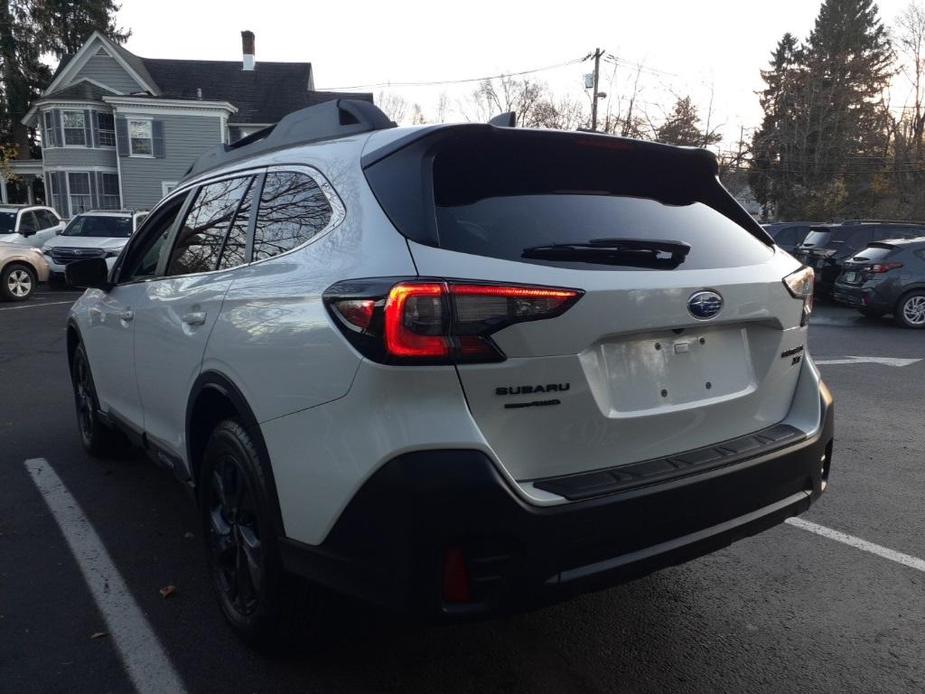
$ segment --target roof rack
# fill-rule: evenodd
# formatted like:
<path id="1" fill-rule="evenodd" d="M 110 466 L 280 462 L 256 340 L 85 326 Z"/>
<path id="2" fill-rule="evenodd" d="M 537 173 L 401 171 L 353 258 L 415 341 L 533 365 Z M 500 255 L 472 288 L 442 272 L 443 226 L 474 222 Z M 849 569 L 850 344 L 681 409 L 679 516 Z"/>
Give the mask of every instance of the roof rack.
<path id="1" fill-rule="evenodd" d="M 380 109 L 370 102 L 350 99 L 336 99 L 290 113 L 275 124 L 251 134 L 231 144 L 220 144 L 202 154 L 190 167 L 184 176 L 184 180 L 223 165 L 288 146 L 305 144 L 340 138 L 355 134 L 397 127 Z"/>

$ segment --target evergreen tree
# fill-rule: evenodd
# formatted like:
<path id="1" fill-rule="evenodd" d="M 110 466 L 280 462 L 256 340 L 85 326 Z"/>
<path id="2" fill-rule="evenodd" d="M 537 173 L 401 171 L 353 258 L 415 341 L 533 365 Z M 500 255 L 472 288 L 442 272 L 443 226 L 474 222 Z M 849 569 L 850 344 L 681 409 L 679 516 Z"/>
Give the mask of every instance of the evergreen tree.
<path id="1" fill-rule="evenodd" d="M 707 132 L 701 129 L 697 108 L 692 103 L 690 97 L 684 97 L 677 100 L 671 112 L 663 124 L 656 130 L 655 139 L 659 142 L 675 145 L 694 146 L 701 147 L 719 142 L 722 136 L 715 132 Z"/>
<path id="2" fill-rule="evenodd" d="M 31 104 L 47 86 L 51 79 L 51 70 L 39 60 L 43 52 L 50 52 L 60 56 L 76 52 L 93 30 L 98 30 L 117 41 L 124 41 L 130 34 L 115 25 L 114 15 L 119 7 L 110 0 L 0 0 L 0 144 L 10 144 L 18 148 L 20 159 L 36 155 L 34 137 L 21 122 Z"/>
<path id="3" fill-rule="evenodd" d="M 793 37 L 786 34 L 773 53 L 770 69 L 761 74 L 767 86 L 760 96 L 765 113 L 762 126 L 754 137 L 754 170 L 752 181 L 756 196 L 765 206 L 774 206 L 779 217 L 815 217 L 860 216 L 871 211 L 883 177 L 889 148 L 890 119 L 882 97 L 892 76 L 893 52 L 873 0 L 824 0 L 812 32 L 804 45 L 799 47 Z"/>
<path id="4" fill-rule="evenodd" d="M 121 7 L 112 0 L 37 0 L 35 4 L 34 18 L 42 33 L 42 48 L 60 57 L 76 53 L 93 31 L 99 31 L 109 38 L 119 43 L 123 43 L 131 36 L 131 31 L 117 26 L 115 16 Z"/>
<path id="5" fill-rule="evenodd" d="M 36 154 L 30 151 L 31 143 L 28 131 L 20 121 L 25 115 L 32 100 L 38 96 L 51 77 L 50 69 L 40 61 L 40 33 L 32 17 L 33 3 L 28 0 L 0 0 L 0 144 L 11 145 L 18 148 L 21 159 Z"/>
<path id="6" fill-rule="evenodd" d="M 805 104 L 807 73 L 801 64 L 805 57 L 797 40 L 791 33 L 785 33 L 772 53 L 769 69 L 760 73 L 767 86 L 758 96 L 764 112 L 762 126 L 753 134 L 752 149 L 753 155 L 749 181 L 756 198 L 766 211 L 773 206 L 781 217 L 800 216 L 802 203 L 798 181 L 798 154 L 806 126 L 806 113 Z"/>
<path id="7" fill-rule="evenodd" d="M 818 213 L 854 215 L 869 210 L 874 179 L 883 171 L 888 143 L 883 96 L 892 75 L 893 55 L 890 42 L 873 0 L 826 0 L 822 5 L 813 30 L 807 42 L 805 54 L 806 67 L 810 76 L 807 110 L 808 129 L 805 151 L 801 153 L 805 182 L 813 191 L 809 210 Z M 838 199 L 832 193 L 844 190 L 843 201 L 835 210 L 831 204 Z"/>

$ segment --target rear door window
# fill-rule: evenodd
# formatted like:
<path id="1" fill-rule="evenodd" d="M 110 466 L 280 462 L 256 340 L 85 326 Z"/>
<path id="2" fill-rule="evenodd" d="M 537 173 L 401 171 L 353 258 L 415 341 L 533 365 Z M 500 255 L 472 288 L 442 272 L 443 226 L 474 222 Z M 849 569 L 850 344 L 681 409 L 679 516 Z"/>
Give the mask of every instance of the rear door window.
<path id="1" fill-rule="evenodd" d="M 165 272 L 166 276 L 173 276 L 207 272 L 218 269 L 229 233 L 239 209 L 252 183 L 253 176 L 228 179 L 204 185 L 199 190 L 179 231 Z M 238 235 L 234 234 L 226 267 L 231 267 L 243 261 L 243 251 L 237 252 Z"/>
<path id="2" fill-rule="evenodd" d="M 314 179 L 302 172 L 270 172 L 266 176 L 260 199 L 254 235 L 253 260 L 258 261 L 289 251 L 301 245 L 326 228 L 331 221 L 333 210 L 326 196 Z"/>

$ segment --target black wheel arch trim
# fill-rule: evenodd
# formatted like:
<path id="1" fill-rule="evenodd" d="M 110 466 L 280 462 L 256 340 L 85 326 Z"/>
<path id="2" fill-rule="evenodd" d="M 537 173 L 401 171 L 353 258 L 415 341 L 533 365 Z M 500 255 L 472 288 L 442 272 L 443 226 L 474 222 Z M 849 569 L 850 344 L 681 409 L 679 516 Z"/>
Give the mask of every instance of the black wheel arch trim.
<path id="1" fill-rule="evenodd" d="M 278 537 L 285 537 L 285 532 L 275 479 L 267 446 L 258 421 L 242 392 L 232 380 L 220 372 L 212 370 L 208 370 L 201 373 L 194 383 L 188 398 L 185 421 L 186 445 L 187 460 L 190 468 L 192 486 L 198 486 L 198 466 L 195 462 L 192 447 L 192 418 L 196 401 L 206 391 L 214 391 L 228 400 L 236 411 L 245 430 L 254 437 L 254 441 L 261 456 L 261 463 L 265 468 L 264 472 L 270 483 L 270 501 L 272 506 L 271 513 L 274 529 Z"/>

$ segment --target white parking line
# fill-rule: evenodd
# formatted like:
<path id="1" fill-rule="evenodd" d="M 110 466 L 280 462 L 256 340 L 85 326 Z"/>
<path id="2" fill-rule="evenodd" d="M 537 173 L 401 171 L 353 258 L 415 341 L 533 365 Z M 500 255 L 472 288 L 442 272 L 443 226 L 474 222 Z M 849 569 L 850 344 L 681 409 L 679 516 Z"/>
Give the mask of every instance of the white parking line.
<path id="1" fill-rule="evenodd" d="M 800 518 L 795 517 L 785 520 L 788 524 L 845 544 L 925 573 L 925 560 L 878 545 L 845 533 L 822 526 Z"/>
<path id="2" fill-rule="evenodd" d="M 47 302 L 43 303 L 32 303 L 20 306 L 0 308 L 0 312 L 5 311 L 20 310 L 48 306 L 68 304 L 73 304 L 74 300 L 70 301 Z"/>
<path id="3" fill-rule="evenodd" d="M 918 363 L 923 360 L 920 358 L 907 358 L 875 357 L 845 356 L 845 357 L 825 359 L 814 359 L 814 363 L 818 365 L 840 365 L 869 363 L 895 367 L 903 367 Z"/>
<path id="4" fill-rule="evenodd" d="M 49 463 L 43 458 L 25 460 L 25 466 L 57 522 L 104 617 L 132 683 L 140 694 L 160 692 L 183 693 L 185 688 L 147 620 L 132 596 L 126 584 L 113 563 L 100 539 L 74 499 Z"/>

